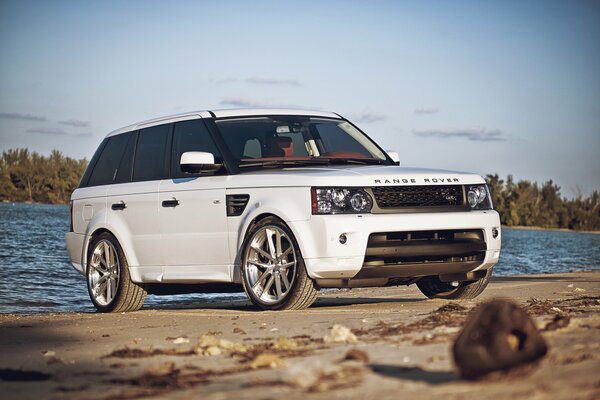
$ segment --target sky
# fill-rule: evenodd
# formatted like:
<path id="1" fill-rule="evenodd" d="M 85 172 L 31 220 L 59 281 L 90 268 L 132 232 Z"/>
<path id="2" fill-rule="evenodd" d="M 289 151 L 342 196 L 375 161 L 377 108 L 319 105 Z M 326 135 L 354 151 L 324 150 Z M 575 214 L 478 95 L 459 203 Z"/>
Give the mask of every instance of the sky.
<path id="1" fill-rule="evenodd" d="M 194 110 L 257 107 L 280 107 L 335 111 L 351 120 L 386 149 L 399 151 L 402 165 L 514 176 L 542 183 L 552 178 L 567 198 L 600 189 L 600 2 L 596 1 L 256 1 L 0 1 L 0 151 L 21 146 L 47 155 L 54 148 L 69 156 L 89 159 L 104 136 L 114 129 L 151 118 Z"/>

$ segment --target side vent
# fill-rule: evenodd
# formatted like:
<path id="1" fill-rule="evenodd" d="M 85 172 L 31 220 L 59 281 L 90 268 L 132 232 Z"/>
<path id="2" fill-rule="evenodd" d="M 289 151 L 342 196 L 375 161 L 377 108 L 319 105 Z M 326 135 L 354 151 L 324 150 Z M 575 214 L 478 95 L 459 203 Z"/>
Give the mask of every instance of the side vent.
<path id="1" fill-rule="evenodd" d="M 244 211 L 249 201 L 250 196 L 245 194 L 237 194 L 235 195 L 227 195 L 226 200 L 227 216 L 240 216 Z"/>

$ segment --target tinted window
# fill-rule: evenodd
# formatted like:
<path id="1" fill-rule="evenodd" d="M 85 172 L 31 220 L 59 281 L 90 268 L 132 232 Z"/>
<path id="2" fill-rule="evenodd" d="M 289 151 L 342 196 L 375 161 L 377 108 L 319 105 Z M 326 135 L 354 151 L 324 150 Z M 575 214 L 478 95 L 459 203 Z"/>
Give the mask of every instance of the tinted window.
<path id="1" fill-rule="evenodd" d="M 123 134 L 111 137 L 110 137 L 95 165 L 87 186 L 93 186 L 104 185 L 113 183 L 118 172 L 119 166 L 131 135 L 129 134 Z"/>
<path id="2" fill-rule="evenodd" d="M 127 134 L 129 138 L 119 165 L 117 173 L 115 178 L 114 183 L 123 183 L 131 181 L 134 153 L 136 136 L 136 132 Z"/>
<path id="3" fill-rule="evenodd" d="M 81 179 L 79 187 L 83 188 L 89 186 L 89 180 L 93 170 L 100 157 L 105 146 L 108 141 L 108 138 L 105 138 L 101 143 L 94 154 L 89 163 L 84 174 Z"/>
<path id="4" fill-rule="evenodd" d="M 180 164 L 181 155 L 186 152 L 191 151 L 211 152 L 219 163 L 220 158 L 220 154 L 203 121 L 199 119 L 195 120 L 184 121 L 175 124 L 173 139 L 171 163 L 171 174 L 173 178 L 190 176 L 181 171 Z"/>
<path id="5" fill-rule="evenodd" d="M 140 130 L 137 145 L 134 167 L 133 180 L 138 181 L 157 180 L 165 178 L 165 152 L 171 124 L 166 124 Z"/>

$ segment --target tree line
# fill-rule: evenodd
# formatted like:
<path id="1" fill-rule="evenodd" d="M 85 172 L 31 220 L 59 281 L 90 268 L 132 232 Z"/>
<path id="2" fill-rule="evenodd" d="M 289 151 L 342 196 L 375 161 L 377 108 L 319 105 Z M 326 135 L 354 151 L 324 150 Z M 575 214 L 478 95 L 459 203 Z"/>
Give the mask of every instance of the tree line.
<path id="1" fill-rule="evenodd" d="M 44 156 L 26 149 L 11 149 L 3 152 L 0 158 L 0 201 L 64 204 L 69 202 L 72 191 L 77 187 L 88 163 L 85 158 L 79 160 L 64 156 L 59 150 L 53 150 L 49 156 Z"/>
<path id="2" fill-rule="evenodd" d="M 600 193 L 595 191 L 587 197 L 579 195 L 572 199 L 567 199 L 561 196 L 559 187 L 550 180 L 542 184 L 525 180 L 514 182 L 511 174 L 504 180 L 496 174 L 486 176 L 495 209 L 499 212 L 502 224 L 509 226 L 524 226 L 550 228 L 564 228 L 576 230 L 600 230 Z M 64 156 L 59 150 L 53 150 L 49 156 L 44 156 L 26 149 L 11 149 L 3 152 L 0 158 L 0 201 L 46 203 L 64 204 L 69 202 L 71 193 L 78 185 L 88 163 L 85 158 L 79 160 Z"/>
<path id="3" fill-rule="evenodd" d="M 580 194 L 572 199 L 567 199 L 561 196 L 559 187 L 550 180 L 540 185 L 536 182 L 525 180 L 514 182 L 512 175 L 508 175 L 506 182 L 496 174 L 485 176 L 490 190 L 494 207 L 499 212 L 502 225 L 510 226 L 523 226 L 549 228 L 559 228 L 577 230 L 600 230 L 600 193 L 596 190 L 590 195 L 585 197 Z"/>

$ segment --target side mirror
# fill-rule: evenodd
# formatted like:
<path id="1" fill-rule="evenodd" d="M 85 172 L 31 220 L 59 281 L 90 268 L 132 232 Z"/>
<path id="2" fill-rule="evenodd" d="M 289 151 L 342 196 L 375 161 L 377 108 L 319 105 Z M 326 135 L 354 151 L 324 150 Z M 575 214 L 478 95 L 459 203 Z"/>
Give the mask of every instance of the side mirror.
<path id="1" fill-rule="evenodd" d="M 395 151 L 390 151 L 386 150 L 387 155 L 389 156 L 396 165 L 400 165 L 400 159 L 399 154 Z"/>
<path id="2" fill-rule="evenodd" d="M 216 164 L 214 154 L 207 152 L 186 152 L 181 155 L 180 161 L 181 171 L 188 173 L 198 173 L 202 171 L 213 171 L 218 170 L 221 166 L 221 164 Z"/>

